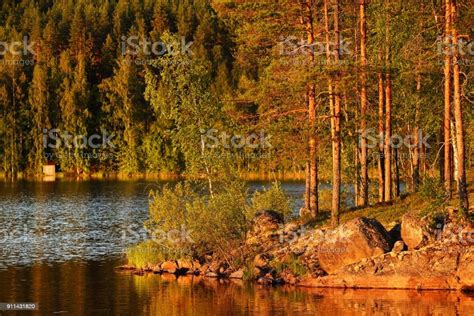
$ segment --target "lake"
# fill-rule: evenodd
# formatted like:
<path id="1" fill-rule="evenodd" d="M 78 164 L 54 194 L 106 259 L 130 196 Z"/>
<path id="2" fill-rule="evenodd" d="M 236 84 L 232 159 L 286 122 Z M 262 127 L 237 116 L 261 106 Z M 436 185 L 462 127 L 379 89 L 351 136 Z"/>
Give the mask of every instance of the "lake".
<path id="1" fill-rule="evenodd" d="M 437 291 L 423 292 L 410 291 L 306 289 L 289 287 L 264 287 L 241 282 L 208 280 L 197 277 L 181 277 L 153 275 L 137 276 L 127 272 L 120 272 L 113 268 L 124 263 L 123 250 L 144 237 L 143 223 L 148 217 L 149 190 L 159 188 L 164 182 L 142 181 L 63 181 L 51 182 L 0 182 L 0 302 L 34 302 L 39 304 L 39 312 L 47 314 L 56 313 L 100 315 L 120 314 L 125 315 L 206 315 L 229 314 L 292 314 L 325 315 L 329 314 L 352 315 L 412 315 L 465 315 L 474 310 L 474 297 L 458 293 Z M 303 182 L 283 182 L 282 186 L 293 198 L 300 198 L 304 188 Z M 261 188 L 269 183 L 255 182 L 249 184 L 252 190 Z"/>

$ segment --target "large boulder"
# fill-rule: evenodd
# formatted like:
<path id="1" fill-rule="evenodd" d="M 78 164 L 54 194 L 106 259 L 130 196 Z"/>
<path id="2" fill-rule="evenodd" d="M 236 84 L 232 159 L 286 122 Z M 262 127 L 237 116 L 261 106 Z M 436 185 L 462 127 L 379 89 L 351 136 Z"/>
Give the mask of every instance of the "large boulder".
<path id="1" fill-rule="evenodd" d="M 261 231 L 271 231 L 279 229 L 284 222 L 283 215 L 275 211 L 271 210 L 266 210 L 256 213 L 256 214 L 253 220 L 253 225 L 254 229 L 257 229 Z"/>
<path id="2" fill-rule="evenodd" d="M 178 270 L 178 265 L 176 261 L 170 260 L 168 261 L 166 261 L 161 264 L 161 270 L 166 273 L 175 274 Z"/>
<path id="3" fill-rule="evenodd" d="M 246 244 L 252 246 L 256 246 L 266 250 L 272 248 L 275 244 L 279 242 L 281 233 L 279 231 L 283 226 L 284 222 L 283 215 L 275 211 L 271 210 L 265 210 L 256 214 L 252 222 L 252 227 L 247 237 Z"/>
<path id="4" fill-rule="evenodd" d="M 321 268 L 328 273 L 333 273 L 338 269 L 342 267 L 359 261 L 366 258 L 383 254 L 391 250 L 391 242 L 390 237 L 384 227 L 376 220 L 363 217 L 359 217 L 338 227 L 334 230 L 327 232 L 324 239 L 320 244 L 318 248 L 318 255 Z"/>
<path id="5" fill-rule="evenodd" d="M 422 217 L 415 212 L 409 212 L 402 216 L 401 229 L 401 235 L 402 239 L 407 246 L 411 250 L 415 249 L 419 249 L 433 242 L 438 239 L 443 227 L 442 220 L 438 222 L 435 220 L 428 219 L 427 217 Z"/>

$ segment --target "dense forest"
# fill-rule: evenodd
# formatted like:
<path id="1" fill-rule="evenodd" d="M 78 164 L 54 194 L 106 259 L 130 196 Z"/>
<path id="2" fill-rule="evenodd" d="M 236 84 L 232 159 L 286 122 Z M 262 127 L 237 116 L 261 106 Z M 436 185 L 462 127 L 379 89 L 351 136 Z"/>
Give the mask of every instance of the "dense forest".
<path id="1" fill-rule="evenodd" d="M 61 0 L 2 0 L 0 13 L 0 172 L 6 177 L 41 174 L 43 164 L 53 163 L 64 173 L 118 172 L 128 174 L 147 173 L 198 174 L 217 175 L 230 166 L 237 172 L 301 173 L 306 175 L 306 210 L 314 216 L 318 211 L 318 183 L 331 180 L 333 216 L 339 212 L 343 183 L 354 183 L 357 205 L 364 206 L 373 201 L 386 202 L 401 194 L 403 182 L 413 191 L 426 179 L 436 177 L 443 181 L 448 194 L 454 191 L 454 180 L 464 209 L 468 209 L 466 190 L 466 170 L 473 166 L 474 154 L 474 6 L 472 0 L 374 0 L 370 1 L 316 0 L 261 0 L 257 1 L 205 0 Z"/>

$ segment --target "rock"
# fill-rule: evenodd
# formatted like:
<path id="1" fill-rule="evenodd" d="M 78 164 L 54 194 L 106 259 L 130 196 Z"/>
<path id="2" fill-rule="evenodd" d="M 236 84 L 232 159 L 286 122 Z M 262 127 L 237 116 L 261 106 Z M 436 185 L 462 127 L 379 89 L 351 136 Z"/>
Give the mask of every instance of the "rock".
<path id="1" fill-rule="evenodd" d="M 243 274 L 244 274 L 242 269 L 240 269 L 234 272 L 229 275 L 229 278 L 234 279 L 243 279 Z"/>
<path id="2" fill-rule="evenodd" d="M 214 272 L 219 272 L 219 268 L 220 269 L 222 265 L 220 261 L 212 261 L 209 266 L 209 271 Z"/>
<path id="3" fill-rule="evenodd" d="M 293 234 L 299 230 L 301 226 L 295 223 L 290 223 L 284 226 L 283 232 L 286 234 Z"/>
<path id="4" fill-rule="evenodd" d="M 137 268 L 133 265 L 125 264 L 127 265 L 123 265 L 116 267 L 116 269 L 123 270 L 134 270 Z"/>
<path id="5" fill-rule="evenodd" d="M 209 265 L 207 264 L 203 264 L 198 270 L 199 274 L 201 275 L 205 275 L 209 270 Z"/>
<path id="6" fill-rule="evenodd" d="M 193 268 L 193 262 L 191 260 L 187 259 L 179 259 L 177 262 L 178 268 L 181 269 L 188 270 L 192 270 Z"/>
<path id="7" fill-rule="evenodd" d="M 161 268 L 163 271 L 164 272 L 172 274 L 175 274 L 178 269 L 178 266 L 176 262 L 174 261 L 166 261 L 161 264 Z"/>
<path id="8" fill-rule="evenodd" d="M 467 246 L 460 241 L 454 242 L 450 240 L 440 240 L 418 250 L 405 251 L 396 256 L 389 254 L 384 254 L 346 266 L 338 270 L 334 274 L 324 277 L 302 280 L 301 286 L 322 287 L 369 288 L 392 288 L 403 289 L 436 290 L 444 289 L 451 290 L 474 290 L 474 246 Z"/>
<path id="9" fill-rule="evenodd" d="M 405 249 L 405 245 L 403 241 L 399 240 L 400 241 L 395 242 L 394 247 L 393 245 L 392 252 L 393 252 L 397 254 L 401 252 Z"/>
<path id="10" fill-rule="evenodd" d="M 284 238 L 283 227 L 283 216 L 279 213 L 271 210 L 267 210 L 262 212 L 258 212 L 255 216 L 252 222 L 252 226 L 247 236 L 245 244 L 251 247 L 257 252 L 268 251 L 275 248 L 279 245 Z"/>
<path id="11" fill-rule="evenodd" d="M 299 211 L 299 216 L 302 218 L 308 218 L 312 217 L 312 214 L 310 210 L 304 207 L 302 207 Z"/>
<path id="12" fill-rule="evenodd" d="M 161 265 L 159 264 L 157 265 L 152 268 L 152 272 L 156 274 L 160 274 L 164 271 L 161 269 Z"/>
<path id="13" fill-rule="evenodd" d="M 268 267 L 269 263 L 271 259 L 271 256 L 267 254 L 257 254 L 254 259 L 254 266 L 259 268 L 263 268 Z"/>
<path id="14" fill-rule="evenodd" d="M 204 275 L 207 277 L 212 278 L 217 278 L 218 276 L 219 275 L 215 272 L 208 272 Z"/>
<path id="15" fill-rule="evenodd" d="M 283 216 L 279 213 L 275 211 L 271 210 L 266 210 L 261 212 L 257 212 L 252 222 L 252 230 L 254 234 L 256 233 L 260 234 L 266 232 L 274 231 L 278 230 L 283 223 L 284 223 Z"/>
<path id="16" fill-rule="evenodd" d="M 391 250 L 390 238 L 384 227 L 377 220 L 361 217 L 344 224 L 332 231 L 327 232 L 324 240 L 319 244 L 318 251 L 318 255 L 321 268 L 328 273 L 332 273 L 342 267 L 359 261 L 362 259 L 382 254 Z"/>
<path id="17" fill-rule="evenodd" d="M 193 269 L 198 270 L 201 268 L 201 264 L 198 260 L 194 260 L 193 263 Z"/>
<path id="18" fill-rule="evenodd" d="M 258 277 L 257 283 L 259 284 L 269 286 L 267 285 L 272 285 L 274 281 L 273 277 L 264 276 L 259 278 Z"/>
<path id="19" fill-rule="evenodd" d="M 439 235 L 441 235 L 443 225 L 439 223 L 437 228 L 433 229 L 427 219 L 421 217 L 415 213 L 407 213 L 402 217 L 401 230 L 401 236 L 404 242 L 411 250 L 415 249 L 419 249 L 437 240 Z M 438 234 L 437 230 L 439 230 L 439 234 Z"/>
<path id="20" fill-rule="evenodd" d="M 285 269 L 280 275 L 282 279 L 285 283 L 291 284 L 293 285 L 297 283 L 298 281 L 297 277 L 288 269 Z"/>

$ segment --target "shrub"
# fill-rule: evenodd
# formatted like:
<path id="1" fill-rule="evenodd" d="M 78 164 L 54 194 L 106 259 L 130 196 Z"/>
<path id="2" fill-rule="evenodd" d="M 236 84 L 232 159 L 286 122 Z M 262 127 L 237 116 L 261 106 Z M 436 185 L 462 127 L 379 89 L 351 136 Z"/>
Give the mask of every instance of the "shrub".
<path id="1" fill-rule="evenodd" d="M 180 252 L 180 257 L 184 254 L 191 256 L 201 255 L 210 252 L 219 252 L 224 253 L 238 246 L 244 240 L 248 224 L 245 214 L 246 204 L 246 191 L 244 186 L 238 183 L 227 185 L 211 195 L 201 195 L 188 183 L 180 183 L 173 188 L 165 187 L 161 193 L 157 192 L 152 193 L 152 199 L 150 207 L 150 218 L 144 225 L 149 232 L 168 232 L 172 231 L 181 232 L 177 239 L 161 238 L 160 244 L 175 253 Z"/>
<path id="2" fill-rule="evenodd" d="M 427 199 L 434 201 L 443 201 L 445 197 L 445 193 L 443 185 L 440 184 L 440 182 L 439 178 L 433 177 L 428 177 L 424 178 L 419 190 L 421 196 Z"/>
<path id="3" fill-rule="evenodd" d="M 425 199 L 429 201 L 428 206 L 424 208 L 421 212 L 423 216 L 432 215 L 440 210 L 440 209 L 444 204 L 446 200 L 446 195 L 444 190 L 444 186 L 440 184 L 439 178 L 433 177 L 428 177 L 423 180 L 419 190 L 421 196 Z"/>
<path id="4" fill-rule="evenodd" d="M 196 186 L 189 183 L 179 183 L 174 187 L 166 186 L 159 192 L 151 192 L 150 217 L 144 226 L 152 236 L 152 240 L 133 248 L 127 252 L 132 264 L 139 265 L 146 265 L 148 261 L 174 259 L 185 257 L 201 257 L 206 254 L 212 253 L 226 260 L 244 260 L 234 253 L 244 242 L 251 220 L 256 212 L 266 209 L 272 209 L 287 215 L 291 212 L 290 203 L 279 184 L 275 184 L 270 188 L 261 192 L 256 192 L 249 200 L 247 188 L 242 181 L 232 181 L 218 186 L 212 194 L 203 194 Z M 144 250 L 152 249 L 151 253 L 155 253 L 156 259 L 148 253 L 144 254 L 144 258 L 137 258 Z M 150 246 L 150 241 L 156 245 Z"/>
<path id="5" fill-rule="evenodd" d="M 292 206 L 290 198 L 286 194 L 281 187 L 280 182 L 274 182 L 271 187 L 262 191 L 256 191 L 253 196 L 247 212 L 247 217 L 250 219 L 254 217 L 255 213 L 265 210 L 273 210 L 283 214 L 286 218 L 292 214 Z"/>

